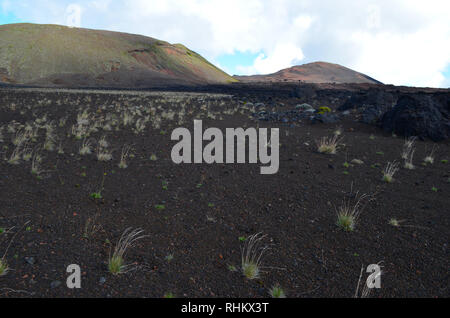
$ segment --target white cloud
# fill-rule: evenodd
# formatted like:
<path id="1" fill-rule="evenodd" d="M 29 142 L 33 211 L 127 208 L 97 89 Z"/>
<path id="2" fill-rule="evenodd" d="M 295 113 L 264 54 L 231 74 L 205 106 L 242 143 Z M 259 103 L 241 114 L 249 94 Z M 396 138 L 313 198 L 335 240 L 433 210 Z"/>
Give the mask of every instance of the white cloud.
<path id="1" fill-rule="evenodd" d="M 67 6 L 66 11 L 66 21 L 65 25 L 69 26 L 70 27 L 81 27 L 82 7 L 78 4 L 72 3 Z"/>
<path id="2" fill-rule="evenodd" d="M 210 60 L 215 60 L 218 56 L 235 52 L 265 53 L 258 56 L 251 67 L 239 68 L 244 72 L 267 73 L 301 62 L 326 61 L 342 64 L 387 83 L 427 86 L 447 86 L 450 79 L 443 77 L 443 72 L 450 64 L 450 2 L 446 0 L 346 0 L 339 1 L 329 0 L 316 1 L 312 0 L 166 0 L 78 0 L 77 4 L 84 9 L 81 23 L 83 27 L 106 29 L 142 34 L 175 43 L 180 42 L 203 55 Z M 0 2 L 21 19 L 32 22 L 65 24 L 65 10 L 73 0 L 26 0 L 10 2 L 5 0 Z"/>
<path id="3" fill-rule="evenodd" d="M 371 29 L 375 29 L 380 28 L 381 24 L 381 18 L 380 7 L 376 5 L 369 5 L 367 9 L 368 13 L 367 22 L 367 27 Z"/>
<path id="4" fill-rule="evenodd" d="M 5 0 L 1 2 L 1 8 L 3 13 L 8 13 L 11 9 L 12 5 L 10 0 Z"/>
<path id="5" fill-rule="evenodd" d="M 273 73 L 280 70 L 294 65 L 300 63 L 301 60 L 303 60 L 304 56 L 301 48 L 291 44 L 277 44 L 274 49 L 270 52 L 268 56 L 263 53 L 259 54 L 255 60 L 253 65 L 249 67 L 238 66 L 236 69 L 246 75 L 255 74 L 266 74 Z"/>

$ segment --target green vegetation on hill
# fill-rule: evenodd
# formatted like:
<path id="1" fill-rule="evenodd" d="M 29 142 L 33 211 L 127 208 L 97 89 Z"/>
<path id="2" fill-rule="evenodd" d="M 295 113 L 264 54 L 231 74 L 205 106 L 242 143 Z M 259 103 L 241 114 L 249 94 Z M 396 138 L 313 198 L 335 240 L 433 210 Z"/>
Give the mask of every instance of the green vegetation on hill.
<path id="1" fill-rule="evenodd" d="M 125 86 L 148 85 L 154 82 L 187 84 L 220 83 L 235 81 L 232 77 L 220 70 L 198 54 L 180 44 L 172 45 L 167 42 L 148 37 L 124 33 L 68 27 L 56 25 L 21 24 L 0 25 L 0 81 L 24 84 L 39 84 L 50 85 L 61 84 L 114 86 L 114 84 Z"/>

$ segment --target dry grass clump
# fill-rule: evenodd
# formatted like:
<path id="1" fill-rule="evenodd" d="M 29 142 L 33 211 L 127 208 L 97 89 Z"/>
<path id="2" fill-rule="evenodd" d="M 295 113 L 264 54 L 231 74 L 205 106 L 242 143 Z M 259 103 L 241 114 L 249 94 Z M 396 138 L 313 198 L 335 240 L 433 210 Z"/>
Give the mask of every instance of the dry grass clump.
<path id="1" fill-rule="evenodd" d="M 41 172 L 40 164 L 39 155 L 36 153 L 33 157 L 31 168 L 31 173 L 36 176 L 39 176 Z"/>
<path id="2" fill-rule="evenodd" d="M 132 230 L 132 228 L 127 228 L 123 233 L 114 249 L 113 255 L 110 255 L 108 262 L 108 269 L 111 273 L 115 275 L 119 274 L 124 273 L 129 270 L 129 265 L 125 265 L 125 261 L 124 256 L 126 252 L 129 248 L 133 247 L 136 242 L 137 241 L 145 237 L 145 235 L 141 235 L 143 232 L 143 230 L 139 228 Z"/>
<path id="3" fill-rule="evenodd" d="M 5 257 L 1 257 L 3 258 L 0 258 L 0 277 L 6 275 L 9 270 L 9 267 L 5 259 Z"/>
<path id="4" fill-rule="evenodd" d="M 279 284 L 275 284 L 269 291 L 269 292 L 272 298 L 286 298 L 286 295 L 284 291 L 280 285 Z"/>
<path id="5" fill-rule="evenodd" d="M 361 295 L 359 295 L 359 290 L 361 282 L 363 271 L 364 269 L 362 265 L 357 287 L 355 293 L 354 298 L 368 298 L 370 294 L 371 290 L 371 289 L 368 288 L 367 283 L 366 281 L 364 284 L 364 286 L 362 290 Z"/>
<path id="6" fill-rule="evenodd" d="M 242 274 L 249 279 L 255 279 L 259 277 L 261 272 L 261 260 L 264 253 L 270 248 L 266 245 L 263 245 L 262 242 L 266 236 L 261 234 L 262 233 L 258 233 L 248 237 L 245 241 L 244 246 L 241 250 L 241 260 Z"/>
<path id="7" fill-rule="evenodd" d="M 92 144 L 90 140 L 84 139 L 80 147 L 79 152 L 80 155 L 87 155 L 92 153 L 91 146 L 92 148 Z"/>
<path id="8" fill-rule="evenodd" d="M 131 148 L 131 146 L 129 146 L 125 145 L 122 149 L 121 158 L 119 164 L 118 163 L 119 168 L 124 169 L 128 167 L 127 160 L 130 154 Z"/>
<path id="9" fill-rule="evenodd" d="M 22 150 L 20 146 L 17 146 L 13 151 L 10 156 L 8 160 L 7 158 L 7 162 L 12 165 L 18 165 L 20 162 L 22 155 L 23 150 Z"/>
<path id="10" fill-rule="evenodd" d="M 338 135 L 334 135 L 331 137 L 322 137 L 320 140 L 316 141 L 317 149 L 318 152 L 321 153 L 332 154 L 336 154 L 339 145 L 341 140 Z"/>
<path id="11" fill-rule="evenodd" d="M 22 130 L 18 130 L 12 138 L 11 140 L 12 144 L 16 146 L 20 146 L 23 142 L 25 142 L 27 138 L 26 137 L 26 133 L 21 131 Z"/>
<path id="12" fill-rule="evenodd" d="M 429 164 L 433 164 L 434 162 L 434 155 L 435 149 L 433 148 L 431 152 L 424 158 L 424 163 Z"/>
<path id="13" fill-rule="evenodd" d="M 409 137 L 404 143 L 401 155 L 402 159 L 404 159 L 404 168 L 409 169 L 414 169 L 413 160 L 413 158 L 415 150 L 414 144 L 416 139 L 416 137 Z"/>
<path id="14" fill-rule="evenodd" d="M 360 195 L 359 192 L 354 193 L 354 195 L 352 190 L 349 196 L 343 200 L 340 206 L 336 209 L 337 215 L 337 219 L 336 224 L 344 230 L 347 231 L 353 231 L 358 221 L 360 215 L 363 211 L 367 203 L 372 199 L 372 195 L 364 194 Z"/>
<path id="15" fill-rule="evenodd" d="M 24 148 L 22 152 L 22 159 L 27 162 L 31 160 L 33 156 L 33 152 L 32 149 L 27 147 L 28 148 Z"/>
<path id="16" fill-rule="evenodd" d="M 406 139 L 403 146 L 401 156 L 402 159 L 407 159 L 408 157 L 408 155 L 411 149 L 414 148 L 414 144 L 416 139 L 416 137 L 411 137 L 407 139 Z"/>
<path id="17" fill-rule="evenodd" d="M 388 224 L 395 227 L 399 227 L 401 222 L 403 222 L 402 220 L 398 220 L 395 218 L 391 218 L 388 223 L 390 223 Z"/>
<path id="18" fill-rule="evenodd" d="M 399 170 L 398 165 L 398 163 L 394 161 L 395 162 L 388 162 L 384 170 L 383 171 L 383 175 L 382 180 L 388 183 L 390 183 L 393 181 L 393 177 L 395 173 Z"/>
<path id="19" fill-rule="evenodd" d="M 339 126 L 335 129 L 334 134 L 336 136 L 341 136 L 343 134 L 343 130 L 342 126 Z"/>
<path id="20" fill-rule="evenodd" d="M 49 151 L 54 151 L 55 149 L 55 137 L 53 135 L 49 134 L 46 137 L 43 147 L 44 150 Z"/>
<path id="21" fill-rule="evenodd" d="M 100 145 L 97 149 L 97 159 L 100 161 L 108 161 L 112 160 L 112 153 L 106 148 L 100 147 Z"/>
<path id="22" fill-rule="evenodd" d="M 109 144 L 106 139 L 106 136 L 102 136 L 102 137 L 99 141 L 98 143 L 100 147 L 104 148 L 108 148 L 109 146 Z"/>
<path id="23" fill-rule="evenodd" d="M 75 138 L 79 140 L 88 135 L 88 127 L 83 125 L 73 125 L 71 129 L 71 133 Z"/>

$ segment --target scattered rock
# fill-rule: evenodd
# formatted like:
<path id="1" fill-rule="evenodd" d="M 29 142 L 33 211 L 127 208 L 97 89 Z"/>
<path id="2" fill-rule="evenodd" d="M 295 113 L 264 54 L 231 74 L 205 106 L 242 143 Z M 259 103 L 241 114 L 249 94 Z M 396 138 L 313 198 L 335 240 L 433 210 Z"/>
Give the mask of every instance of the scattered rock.
<path id="1" fill-rule="evenodd" d="M 351 163 L 361 165 L 365 163 L 362 161 L 363 160 L 357 159 L 356 158 L 352 160 Z"/>
<path id="2" fill-rule="evenodd" d="M 51 281 L 50 287 L 53 289 L 59 287 L 61 285 L 61 281 L 53 281 L 52 283 Z"/>
<path id="3" fill-rule="evenodd" d="M 383 115 L 383 110 L 378 108 L 377 108 L 367 107 L 369 108 L 365 108 L 362 112 L 361 122 L 368 124 L 374 124 L 378 122 L 379 120 Z"/>
<path id="4" fill-rule="evenodd" d="M 26 257 L 24 258 L 26 262 L 27 263 L 31 265 L 34 265 L 35 263 L 35 261 L 34 257 Z"/>
<path id="5" fill-rule="evenodd" d="M 314 116 L 312 121 L 315 122 L 319 122 L 327 124 L 333 123 L 337 123 L 340 119 L 339 118 L 336 114 L 325 113 L 323 114 L 318 114 Z"/>
<path id="6" fill-rule="evenodd" d="M 306 103 L 302 103 L 304 104 L 295 105 L 297 106 L 295 108 L 302 111 L 309 111 L 307 110 L 311 111 L 312 109 L 313 113 L 315 111 L 314 107 Z"/>

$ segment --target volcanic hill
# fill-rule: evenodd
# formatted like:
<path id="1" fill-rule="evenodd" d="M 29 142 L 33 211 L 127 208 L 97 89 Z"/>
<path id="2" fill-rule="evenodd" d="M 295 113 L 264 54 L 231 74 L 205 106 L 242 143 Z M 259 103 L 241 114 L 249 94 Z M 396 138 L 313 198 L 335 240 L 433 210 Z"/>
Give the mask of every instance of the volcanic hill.
<path id="1" fill-rule="evenodd" d="M 337 64 L 333 64 L 324 62 L 316 62 L 298 66 L 294 66 L 290 68 L 284 69 L 272 74 L 264 75 L 240 76 L 233 76 L 241 82 L 294 82 L 317 83 L 359 83 L 382 84 L 382 83 L 368 76 Z"/>
<path id="2" fill-rule="evenodd" d="M 9 24 L 0 26 L 0 83 L 46 86 L 89 87 L 131 87 L 135 88 L 153 86 L 217 84 L 237 81 L 199 55 L 180 44 L 173 44 L 145 36 L 123 33 L 70 27 L 55 25 L 25 24 Z"/>

